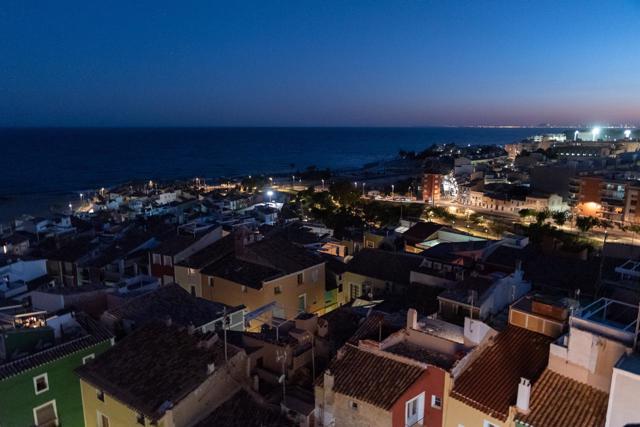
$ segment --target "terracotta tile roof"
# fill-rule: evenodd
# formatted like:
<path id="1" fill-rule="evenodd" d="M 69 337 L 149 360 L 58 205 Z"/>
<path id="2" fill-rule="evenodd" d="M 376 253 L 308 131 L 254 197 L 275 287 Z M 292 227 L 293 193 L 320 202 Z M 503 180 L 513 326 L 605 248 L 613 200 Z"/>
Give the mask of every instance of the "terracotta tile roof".
<path id="1" fill-rule="evenodd" d="M 183 326 L 193 325 L 199 327 L 222 317 L 226 306 L 228 314 L 236 310 L 226 305 L 193 296 L 177 284 L 169 284 L 147 293 L 135 297 L 107 313 L 117 320 L 126 320 L 134 322 L 137 327 L 153 321 L 164 321 L 168 316 L 176 324 Z"/>
<path id="2" fill-rule="evenodd" d="M 451 396 L 495 418 L 506 420 L 510 406 L 516 403 L 518 385 L 521 377 L 528 378 L 533 384 L 547 366 L 549 349 L 551 338 L 510 324 L 505 330 L 497 335 L 494 340 L 460 376 L 455 382 Z"/>
<path id="3" fill-rule="evenodd" d="M 100 324 L 84 314 L 78 313 L 75 317 L 76 321 L 84 330 L 87 334 L 72 340 L 54 346 L 47 349 L 13 361 L 0 365 L 0 381 L 28 370 L 54 361 L 111 339 L 112 335 L 107 329 Z"/>
<path id="4" fill-rule="evenodd" d="M 168 407 L 167 402 L 174 404 L 180 401 L 206 380 L 209 375 L 208 366 L 212 362 L 217 370 L 225 363 L 223 340 L 217 339 L 208 346 L 203 344 L 216 334 L 188 333 L 188 329 L 174 324 L 169 326 L 163 322 L 153 322 L 136 330 L 91 362 L 76 369 L 76 373 L 83 379 L 133 409 L 154 420 L 161 418 Z M 228 344 L 228 356 L 232 357 L 240 350 Z"/>
<path id="5" fill-rule="evenodd" d="M 212 263 L 233 252 L 234 248 L 234 241 L 232 235 L 227 235 L 191 255 L 187 258 L 176 265 L 199 269 L 200 269 Z"/>
<path id="6" fill-rule="evenodd" d="M 570 426 L 593 427 L 601 427 L 605 425 L 608 401 L 608 393 L 579 382 L 547 369 L 532 388 L 530 407 L 530 413 L 526 415 L 516 415 L 515 419 L 525 425 L 535 427 L 561 427 Z"/>
<path id="7" fill-rule="evenodd" d="M 358 340 L 372 339 L 376 341 L 380 341 L 383 340 L 393 333 L 401 329 L 406 325 L 402 324 L 395 324 L 389 319 L 386 318 L 384 313 L 374 312 L 365 318 L 353 335 L 349 338 L 348 342 L 357 346 Z"/>
<path id="8" fill-rule="evenodd" d="M 276 269 L 281 270 L 286 274 L 291 274 L 311 267 L 317 265 L 323 264 L 324 260 L 318 255 L 291 242 L 281 235 L 277 234 L 272 237 L 267 237 L 260 241 L 247 246 L 246 249 L 248 255 L 256 257 L 268 265 Z"/>
<path id="9" fill-rule="evenodd" d="M 264 281 L 273 279 L 283 275 L 282 271 L 263 265 L 237 258 L 233 253 L 208 266 L 201 270 L 201 274 L 205 275 L 218 277 L 243 285 L 248 286 L 254 289 L 261 289 Z"/>
<path id="10" fill-rule="evenodd" d="M 339 352 L 337 357 L 333 359 L 328 369 L 334 377 L 334 392 L 342 394 L 363 401 L 388 411 L 407 389 L 425 372 L 423 368 L 405 363 L 372 353 L 347 344 Z M 316 383 L 322 385 L 324 376 L 320 376 Z"/>

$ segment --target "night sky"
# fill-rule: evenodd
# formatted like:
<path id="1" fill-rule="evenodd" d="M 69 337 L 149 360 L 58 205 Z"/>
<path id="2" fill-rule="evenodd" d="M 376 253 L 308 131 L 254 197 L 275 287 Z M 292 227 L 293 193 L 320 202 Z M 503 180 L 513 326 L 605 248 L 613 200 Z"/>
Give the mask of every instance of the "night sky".
<path id="1" fill-rule="evenodd" d="M 640 122 L 640 1 L 379 1 L 375 0 L 211 1 L 47 1 L 3 0 L 0 5 L 0 126 L 405 126 L 442 125 Z"/>

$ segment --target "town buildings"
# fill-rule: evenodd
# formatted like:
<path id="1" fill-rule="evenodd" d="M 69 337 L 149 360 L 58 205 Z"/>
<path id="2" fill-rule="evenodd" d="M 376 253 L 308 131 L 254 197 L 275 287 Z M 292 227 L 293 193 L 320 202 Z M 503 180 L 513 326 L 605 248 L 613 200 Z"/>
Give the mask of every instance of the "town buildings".
<path id="1" fill-rule="evenodd" d="M 28 426 L 83 425 L 83 415 L 79 382 L 73 370 L 87 363 L 112 346 L 112 335 L 103 327 L 86 315 L 80 313 L 68 312 L 48 316 L 45 312 L 30 312 L 20 308 L 10 310 L 0 309 L 0 393 L 2 397 L 0 405 L 0 425 L 9 427 Z"/>

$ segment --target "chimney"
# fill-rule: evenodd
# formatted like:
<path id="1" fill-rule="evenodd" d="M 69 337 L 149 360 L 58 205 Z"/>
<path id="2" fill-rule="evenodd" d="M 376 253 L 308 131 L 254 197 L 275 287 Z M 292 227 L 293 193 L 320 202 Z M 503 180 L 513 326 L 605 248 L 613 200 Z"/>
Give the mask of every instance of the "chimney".
<path id="1" fill-rule="evenodd" d="M 410 308 L 407 313 L 407 317 L 406 328 L 409 329 L 417 329 L 417 312 L 414 308 Z"/>
<path id="2" fill-rule="evenodd" d="M 335 398 L 334 390 L 335 378 L 332 374 L 328 368 L 323 374 L 324 396 L 324 405 L 332 405 L 334 402 L 334 396 Z"/>
<path id="3" fill-rule="evenodd" d="M 518 412 L 527 415 L 530 411 L 529 405 L 530 403 L 531 385 L 529 380 L 525 378 L 521 378 L 518 386 L 517 401 L 516 405 Z"/>

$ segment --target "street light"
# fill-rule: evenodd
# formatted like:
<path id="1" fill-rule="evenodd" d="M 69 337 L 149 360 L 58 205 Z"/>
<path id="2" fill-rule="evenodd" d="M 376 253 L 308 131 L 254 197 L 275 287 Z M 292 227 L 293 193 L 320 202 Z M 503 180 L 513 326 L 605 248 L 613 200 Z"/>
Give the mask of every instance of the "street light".
<path id="1" fill-rule="evenodd" d="M 362 185 L 362 196 L 365 197 L 365 187 L 366 183 L 363 182 Z"/>
<path id="2" fill-rule="evenodd" d="M 357 188 L 358 184 L 357 182 L 354 182 L 354 187 Z"/>
<path id="3" fill-rule="evenodd" d="M 267 197 L 268 195 L 270 200 L 270 206 L 272 202 L 273 191 L 269 190 L 267 193 Z"/>
<path id="4" fill-rule="evenodd" d="M 597 141 L 597 138 L 601 131 L 600 127 L 594 127 L 592 130 L 592 139 L 593 141 Z"/>
<path id="5" fill-rule="evenodd" d="M 325 189 L 324 184 L 325 186 L 325 180 L 323 179 L 321 179 L 322 185 L 322 191 L 326 190 Z"/>
<path id="6" fill-rule="evenodd" d="M 395 187 L 392 183 L 391 187 L 392 189 L 391 195 L 392 199 L 394 196 L 394 191 Z"/>

